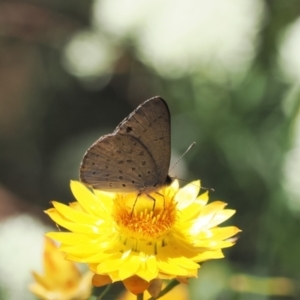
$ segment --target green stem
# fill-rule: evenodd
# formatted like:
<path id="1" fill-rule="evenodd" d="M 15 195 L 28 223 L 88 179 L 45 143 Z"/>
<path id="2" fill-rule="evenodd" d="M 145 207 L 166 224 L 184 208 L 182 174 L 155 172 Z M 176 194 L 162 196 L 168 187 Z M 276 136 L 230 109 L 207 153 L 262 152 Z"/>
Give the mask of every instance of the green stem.
<path id="1" fill-rule="evenodd" d="M 143 293 L 137 295 L 137 300 L 143 300 L 144 296 L 143 298 Z"/>
<path id="2" fill-rule="evenodd" d="M 156 298 L 151 297 L 149 300 L 154 300 L 158 299 L 166 294 L 176 286 L 181 283 L 176 280 L 172 280 L 159 294 Z"/>
<path id="3" fill-rule="evenodd" d="M 112 284 L 108 285 L 107 286 L 103 292 L 97 297 L 97 300 L 101 300 L 107 293 L 110 289 L 112 285 Z"/>

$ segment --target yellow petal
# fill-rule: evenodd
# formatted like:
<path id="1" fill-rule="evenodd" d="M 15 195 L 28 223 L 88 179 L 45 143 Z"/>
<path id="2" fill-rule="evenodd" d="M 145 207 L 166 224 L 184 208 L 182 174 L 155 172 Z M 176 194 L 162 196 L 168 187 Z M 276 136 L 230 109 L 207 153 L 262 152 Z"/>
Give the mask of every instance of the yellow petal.
<path id="1" fill-rule="evenodd" d="M 93 224 L 99 225 L 103 223 L 104 221 L 92 215 L 85 213 L 81 211 L 75 210 L 66 205 L 63 204 L 55 201 L 51 202 L 58 212 L 68 220 L 74 222 L 78 222 L 95 225 Z"/>
<path id="2" fill-rule="evenodd" d="M 122 267 L 120 270 L 120 276 L 121 280 L 125 279 L 132 276 L 137 273 L 137 272 L 140 268 L 142 263 L 143 263 L 137 255 L 132 255 L 127 258 L 122 265 Z"/>
<path id="3" fill-rule="evenodd" d="M 91 273 L 89 272 L 82 276 L 74 263 L 65 260 L 65 254 L 60 251 L 55 243 L 48 238 L 45 238 L 43 258 L 44 271 L 44 275 L 37 274 L 36 272 L 33 272 L 33 276 L 36 281 L 36 283 L 30 285 L 30 290 L 41 299 L 47 300 L 52 299 L 62 299 L 66 300 L 77 299 L 84 299 L 88 298 L 91 292 Z"/>
<path id="4" fill-rule="evenodd" d="M 73 194 L 84 210 L 88 213 L 92 215 L 97 215 L 98 212 L 103 210 L 103 207 L 101 203 L 95 195 L 87 188 L 81 183 L 77 181 L 71 181 L 71 189 Z"/>
<path id="5" fill-rule="evenodd" d="M 42 286 L 46 289 L 50 289 L 51 288 L 51 284 L 49 284 L 48 279 L 47 277 L 42 276 L 35 272 L 32 272 L 32 274 L 35 280 L 38 284 Z"/>
<path id="6" fill-rule="evenodd" d="M 200 253 L 193 258 L 194 261 L 196 262 L 200 262 L 212 259 L 219 259 L 224 257 L 224 255 L 220 249 L 215 249 L 217 250 L 210 250 Z"/>
<path id="7" fill-rule="evenodd" d="M 194 202 L 198 195 L 200 190 L 200 181 L 195 181 L 188 184 L 177 192 L 175 196 L 175 200 L 178 204 L 177 205 L 178 209 L 181 210 L 188 206 L 192 203 Z"/>
<path id="8" fill-rule="evenodd" d="M 205 192 L 198 196 L 195 202 L 200 205 L 203 206 L 205 206 L 207 203 L 209 199 L 208 195 L 208 191 Z"/>
<path id="9" fill-rule="evenodd" d="M 77 233 L 65 232 L 50 232 L 45 234 L 48 237 L 55 240 L 65 244 L 68 245 L 72 245 L 74 246 L 80 244 L 88 243 L 91 241 L 91 237 L 89 237 L 89 236 Z"/>
<path id="10" fill-rule="evenodd" d="M 218 227 L 210 229 L 211 232 L 214 237 L 214 239 L 224 240 L 229 238 L 235 235 L 241 231 L 240 229 L 234 226 L 229 226 L 225 227 Z"/>

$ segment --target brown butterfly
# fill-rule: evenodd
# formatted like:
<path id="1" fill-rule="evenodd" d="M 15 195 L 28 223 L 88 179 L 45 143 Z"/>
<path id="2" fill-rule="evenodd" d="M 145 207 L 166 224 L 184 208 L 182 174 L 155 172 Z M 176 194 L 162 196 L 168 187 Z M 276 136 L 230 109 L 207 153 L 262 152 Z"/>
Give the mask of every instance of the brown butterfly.
<path id="1" fill-rule="evenodd" d="M 166 102 L 161 97 L 153 97 L 140 105 L 127 117 L 117 126 L 113 133 L 102 136 L 87 150 L 82 160 L 80 170 L 80 178 L 82 182 L 99 190 L 115 192 L 128 192 L 149 193 L 159 189 L 162 187 L 170 184 L 172 180 L 168 174 L 170 163 L 170 113 Z"/>

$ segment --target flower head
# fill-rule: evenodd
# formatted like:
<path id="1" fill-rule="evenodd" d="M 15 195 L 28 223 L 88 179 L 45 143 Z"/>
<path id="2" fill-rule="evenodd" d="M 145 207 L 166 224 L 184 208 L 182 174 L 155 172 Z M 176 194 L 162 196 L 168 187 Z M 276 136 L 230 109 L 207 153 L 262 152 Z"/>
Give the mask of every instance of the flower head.
<path id="1" fill-rule="evenodd" d="M 198 195 L 200 188 L 200 181 L 195 181 L 180 189 L 178 182 L 174 181 L 172 185 L 150 194 L 122 193 L 109 193 L 97 190 L 90 190 L 79 182 L 71 181 L 71 190 L 78 201 L 67 206 L 58 202 L 53 202 L 54 208 L 45 211 L 57 224 L 72 232 L 51 232 L 46 235 L 62 243 L 60 249 L 66 253 L 66 258 L 70 260 L 89 264 L 90 268 L 94 273 L 93 284 L 97 286 L 116 281 L 122 281 L 129 290 L 136 294 L 146 290 L 154 279 L 170 279 L 175 278 L 183 281 L 191 277 L 196 277 L 200 262 L 211 259 L 223 258 L 222 248 L 229 247 L 235 244 L 228 239 L 240 231 L 237 227 L 231 226 L 221 228 L 217 226 L 232 216 L 235 211 L 223 208 L 227 205 L 221 201 L 217 201 L 207 204 L 208 198 L 208 192 Z"/>
<path id="2" fill-rule="evenodd" d="M 49 300 L 84 300 L 89 298 L 92 289 L 91 280 L 92 275 L 90 271 L 83 275 L 82 276 L 73 262 L 67 261 L 64 259 L 65 255 L 61 252 L 53 241 L 48 238 L 45 239 L 44 260 L 43 262 L 44 266 L 44 275 L 40 275 L 33 271 L 33 276 L 36 282 L 31 284 L 29 287 L 32 293 L 36 295 L 38 299 Z"/>

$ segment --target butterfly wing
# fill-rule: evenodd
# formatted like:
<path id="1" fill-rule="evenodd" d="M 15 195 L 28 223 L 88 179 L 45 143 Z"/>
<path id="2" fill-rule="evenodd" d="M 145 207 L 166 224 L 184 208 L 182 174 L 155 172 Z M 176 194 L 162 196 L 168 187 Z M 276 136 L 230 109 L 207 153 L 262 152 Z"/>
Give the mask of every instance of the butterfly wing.
<path id="1" fill-rule="evenodd" d="M 168 172 L 170 161 L 170 115 L 168 107 L 165 101 L 159 97 L 155 97 L 148 100 L 143 103 L 118 125 L 113 133 L 102 137 L 93 144 L 87 151 L 83 158 L 80 170 L 80 179 L 95 188 L 109 191 L 122 192 L 129 192 L 133 191 L 148 192 L 152 191 L 169 182 Z"/>
<path id="2" fill-rule="evenodd" d="M 155 170 L 153 160 L 143 145 L 135 138 L 129 135 L 115 135 L 111 134 L 102 137 L 89 148 L 84 157 L 80 172 L 81 180 L 95 188 L 108 191 L 123 192 L 128 192 L 136 190 L 141 190 L 155 180 Z"/>
<path id="3" fill-rule="evenodd" d="M 154 97 L 141 104 L 141 105 L 119 124 L 114 133 L 118 133 L 130 135 L 138 139 L 145 147 L 153 159 L 156 170 L 157 182 L 164 183 L 168 175 L 170 163 L 170 113 L 166 103 L 161 97 Z"/>

